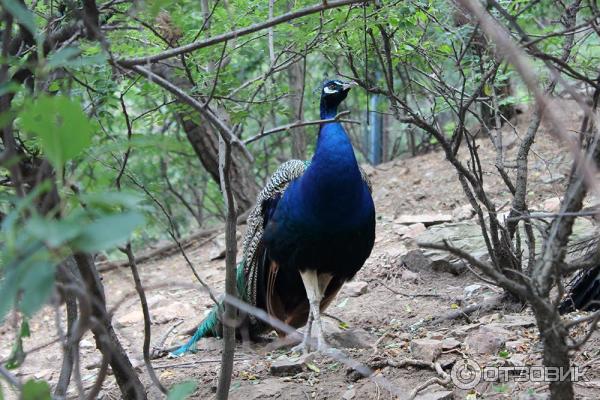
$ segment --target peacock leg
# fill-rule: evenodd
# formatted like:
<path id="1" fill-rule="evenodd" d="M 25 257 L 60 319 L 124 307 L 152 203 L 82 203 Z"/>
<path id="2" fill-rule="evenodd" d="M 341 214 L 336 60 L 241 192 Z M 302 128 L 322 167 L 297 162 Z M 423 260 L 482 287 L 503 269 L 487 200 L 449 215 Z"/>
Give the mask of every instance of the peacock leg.
<path id="1" fill-rule="evenodd" d="M 317 340 L 317 350 L 322 351 L 327 347 L 324 337 L 323 332 L 320 314 L 320 305 L 327 287 L 331 280 L 332 276 L 328 274 L 323 274 L 319 276 L 315 270 L 308 270 L 300 272 L 305 288 L 310 307 L 309 316 L 309 322 L 315 321 L 311 325 L 315 325 L 316 336 Z M 301 346 L 305 353 L 310 351 L 311 332 L 308 328 Z"/>
<path id="2" fill-rule="evenodd" d="M 301 352 L 305 354 L 310 352 L 310 345 L 311 333 L 313 321 L 313 316 L 312 311 L 309 310 L 308 318 L 302 342 L 296 346 L 295 345 L 292 349 L 293 352 Z"/>

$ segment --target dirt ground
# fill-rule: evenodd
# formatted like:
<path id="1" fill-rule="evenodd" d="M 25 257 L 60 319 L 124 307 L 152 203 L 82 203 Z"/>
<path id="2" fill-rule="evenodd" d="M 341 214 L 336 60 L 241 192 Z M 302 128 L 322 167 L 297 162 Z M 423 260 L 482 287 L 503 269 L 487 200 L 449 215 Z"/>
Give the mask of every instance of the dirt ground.
<path id="1" fill-rule="evenodd" d="M 355 283 L 343 289 L 327 311 L 324 322 L 331 344 L 340 349 L 350 358 L 373 367 L 377 381 L 355 375 L 341 362 L 319 355 L 300 366 L 301 371 L 276 377 L 270 369 L 290 358 L 290 351 L 270 343 L 238 344 L 230 399 L 404 399 L 411 390 L 431 379 L 442 376 L 429 367 L 386 365 L 387 361 L 414 359 L 434 348 L 440 365 L 447 374 L 456 362 L 466 357 L 486 366 L 541 365 L 541 347 L 533 318 L 527 309 L 520 312 L 497 309 L 430 325 L 427 321 L 498 295 L 500 290 L 480 281 L 468 271 L 456 275 L 430 268 L 410 269 L 401 261 L 406 253 L 417 248 L 415 240 L 397 220 L 403 215 L 442 214 L 458 217 L 459 212 L 467 203 L 454 171 L 440 150 L 418 157 L 390 162 L 368 170 L 373 181 L 378 218 L 376 243 L 372 255 L 355 279 Z M 201 290 L 181 255 L 173 255 L 140 265 L 141 278 L 146 287 L 152 320 L 152 343 L 174 346 L 187 338 L 182 334 L 196 325 L 212 304 L 209 297 Z M 103 274 L 109 305 L 120 304 L 114 311 L 114 324 L 124 346 L 149 389 L 149 399 L 163 397 L 151 384 L 142 360 L 143 320 L 130 272 L 123 268 Z M 191 398 L 206 399 L 213 397 L 219 370 L 221 342 L 217 338 L 200 341 L 197 353 L 174 359 L 165 358 L 153 360 L 158 376 L 165 386 L 188 380 L 196 380 L 199 387 Z M 570 156 L 541 129 L 530 162 L 529 204 L 536 210 L 548 209 L 552 198 L 560 196 L 570 164 Z M 463 390 L 451 384 L 433 384 L 419 394 L 418 399 L 543 399 L 548 388 L 544 383 L 513 381 L 480 383 L 474 390 Z M 218 292 L 224 287 L 224 259 L 214 259 L 223 249 L 222 234 L 189 247 L 189 254 L 203 279 Z M 16 373 L 22 379 L 33 377 L 56 384 L 63 353 L 58 344 L 51 344 L 30 354 Z M 586 381 L 574 384 L 578 398 L 600 399 L 599 336 L 597 332 L 573 359 L 577 365 L 586 367 Z M 502 213 L 508 211 L 510 195 L 494 168 L 496 153 L 488 138 L 479 138 L 478 143 L 489 192 Z M 25 350 L 29 351 L 54 339 L 56 334 L 55 308 L 48 306 L 31 321 L 32 337 L 25 339 Z M 100 355 L 91 336 L 87 334 L 81 342 L 82 381 L 85 388 L 91 387 L 99 369 Z M 507 166 L 513 164 L 519 136 L 524 134 L 531 113 L 526 111 L 516 122 L 514 131 L 508 126 L 503 127 Z M 12 318 L 0 328 L 0 360 L 9 356 L 15 334 Z M 120 398 L 114 379 L 110 374 L 98 398 L 106 399 Z M 567 123 L 576 132 L 581 113 L 575 105 L 565 102 L 569 117 Z M 385 389 L 386 381 L 406 395 L 395 396 Z M 78 397 L 73 383 L 68 394 L 73 398 Z M 4 394 L 10 399 L 15 397 L 4 385 Z M 488 338 L 499 338 L 500 342 L 488 344 Z M 423 342 L 426 346 L 423 354 L 418 352 Z M 463 149 L 460 156 L 466 160 L 468 155 Z M 595 204 L 595 198 L 589 198 L 586 204 Z M 441 349 L 435 350 L 438 342 L 444 343 Z"/>

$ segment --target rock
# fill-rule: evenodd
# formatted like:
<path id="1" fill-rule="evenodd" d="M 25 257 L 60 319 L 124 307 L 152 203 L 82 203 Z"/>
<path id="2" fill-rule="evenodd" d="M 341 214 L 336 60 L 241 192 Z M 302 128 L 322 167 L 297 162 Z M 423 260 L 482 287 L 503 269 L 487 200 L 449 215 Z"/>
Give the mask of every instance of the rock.
<path id="1" fill-rule="evenodd" d="M 167 304 L 167 303 L 172 300 L 167 299 L 164 295 L 160 294 L 154 294 L 156 295 L 149 296 L 147 299 L 147 304 L 150 309 L 154 308 L 155 306 L 163 304 Z"/>
<path id="2" fill-rule="evenodd" d="M 394 232 L 401 237 L 405 237 L 403 236 L 408 232 L 409 228 L 408 226 L 399 224 L 395 224 L 393 227 Z"/>
<path id="3" fill-rule="evenodd" d="M 254 383 L 249 391 L 247 387 L 242 386 L 242 388 L 237 390 L 234 389 L 230 391 L 228 399 L 233 400 L 248 400 L 281 399 L 286 398 L 285 394 L 290 392 L 290 383 L 285 381 L 284 379 L 276 378 L 268 378 L 268 379 L 257 381 L 251 381 Z M 212 398 L 212 396 L 199 396 L 202 398 Z M 189 398 L 200 398 L 195 396 L 192 396 Z M 214 392 L 216 392 L 216 385 L 214 388 Z"/>
<path id="4" fill-rule="evenodd" d="M 452 211 L 452 216 L 454 221 L 462 221 L 470 219 L 475 215 L 475 211 L 470 204 L 468 204 L 457 208 Z"/>
<path id="5" fill-rule="evenodd" d="M 532 327 L 536 325 L 535 317 L 531 315 L 511 314 L 506 315 L 502 315 L 500 319 L 493 324 L 504 327 L 508 329 L 515 328 L 528 328 Z"/>
<path id="6" fill-rule="evenodd" d="M 143 313 L 141 309 L 142 308 L 136 307 L 136 309 L 116 319 L 116 325 L 122 327 L 128 326 L 143 320 Z"/>
<path id="7" fill-rule="evenodd" d="M 549 395 L 544 393 L 531 393 L 527 392 L 525 393 L 521 393 L 518 398 L 518 400 L 545 400 L 549 399 Z"/>
<path id="8" fill-rule="evenodd" d="M 521 347 L 524 343 L 524 342 L 520 340 L 515 340 L 517 341 L 508 341 L 505 343 L 505 347 L 508 351 L 512 352 L 516 352 L 519 351 L 520 345 Z"/>
<path id="9" fill-rule="evenodd" d="M 419 274 L 411 271 L 409 270 L 404 270 L 401 275 L 402 280 L 405 280 L 410 282 L 417 283 L 419 279 Z"/>
<path id="10" fill-rule="evenodd" d="M 163 324 L 171 321 L 175 319 L 184 319 L 190 315 L 194 315 L 194 311 L 192 307 L 187 303 L 176 301 L 174 301 L 169 304 L 158 308 L 152 311 L 153 321 L 158 324 Z"/>
<path id="11" fill-rule="evenodd" d="M 410 270 L 418 272 L 423 270 L 427 268 L 431 265 L 431 260 L 427 257 L 424 254 L 420 249 L 413 249 L 408 252 L 400 258 L 401 265 L 403 265 Z"/>
<path id="12" fill-rule="evenodd" d="M 409 238 L 413 239 L 422 233 L 428 228 L 422 223 L 417 223 L 409 225 L 399 224 L 398 223 L 393 226 L 394 232 L 398 235 L 403 238 Z"/>
<path id="13" fill-rule="evenodd" d="M 342 396 L 342 400 L 351 400 L 355 398 L 356 394 L 356 389 L 352 388 L 347 390 L 346 391 Z"/>
<path id="14" fill-rule="evenodd" d="M 434 243 L 442 245 L 446 241 L 454 246 L 475 256 L 487 254 L 487 247 L 483 238 L 480 227 L 474 219 L 467 221 L 448 223 L 429 227 L 426 231 L 416 237 L 415 240 L 420 243 Z M 433 260 L 444 259 L 451 261 L 458 258 L 442 250 L 427 249 L 424 254 Z"/>
<path id="15" fill-rule="evenodd" d="M 512 334 L 500 326 L 484 325 L 479 328 L 479 330 L 468 335 L 465 342 L 472 353 L 483 354 L 496 354 L 505 344 L 511 335 Z"/>
<path id="16" fill-rule="evenodd" d="M 225 242 L 225 235 L 224 233 L 214 238 L 212 242 L 216 246 L 210 251 L 209 255 L 209 259 L 212 261 L 219 259 L 223 259 L 225 256 L 226 245 Z"/>
<path id="17" fill-rule="evenodd" d="M 464 262 L 459 260 L 453 262 L 443 259 L 435 260 L 431 263 L 431 267 L 433 271 L 438 272 L 443 272 L 452 274 L 457 276 L 463 273 L 466 269 Z"/>
<path id="18" fill-rule="evenodd" d="M 88 349 L 95 348 L 96 344 L 91 341 L 87 339 L 81 339 L 79 343 L 79 347 L 83 349 Z"/>
<path id="19" fill-rule="evenodd" d="M 442 349 L 444 350 L 448 350 L 456 348 L 460 346 L 461 344 L 461 342 L 454 338 L 449 337 L 451 338 L 442 339 Z"/>
<path id="20" fill-rule="evenodd" d="M 358 297 L 366 293 L 368 288 L 368 283 L 363 281 L 353 281 L 346 283 L 343 287 L 343 291 L 347 296 L 352 297 Z"/>
<path id="21" fill-rule="evenodd" d="M 515 367 L 521 367 L 526 365 L 527 355 L 523 354 L 514 354 L 507 360 L 509 365 Z"/>
<path id="22" fill-rule="evenodd" d="M 428 339 L 417 339 L 410 342 L 410 350 L 414 357 L 414 358 L 425 361 L 429 362 L 433 362 L 440 355 L 442 351 L 442 341 L 438 340 Z"/>
<path id="23" fill-rule="evenodd" d="M 339 332 L 335 332 L 329 335 L 328 339 L 334 347 L 345 348 L 367 349 L 372 347 L 372 344 L 376 342 L 376 338 L 365 330 L 361 328 L 353 328 L 351 329 L 343 330 Z"/>
<path id="24" fill-rule="evenodd" d="M 48 379 L 52 376 L 53 372 L 53 370 L 51 369 L 41 369 L 34 373 L 34 378 L 39 380 L 40 379 Z"/>
<path id="25" fill-rule="evenodd" d="M 546 199 L 542 204 L 542 206 L 543 210 L 549 213 L 556 213 L 561 210 L 560 209 L 561 200 L 557 197 L 551 197 L 553 198 Z"/>
<path id="26" fill-rule="evenodd" d="M 471 284 L 473 285 L 466 286 L 463 290 L 467 299 L 473 296 L 476 292 L 480 291 L 483 287 L 482 285 L 476 284 Z"/>
<path id="27" fill-rule="evenodd" d="M 405 229 L 406 229 L 402 236 L 406 238 L 414 238 L 426 231 L 427 228 L 426 228 L 425 224 L 421 223 L 416 223 L 406 226 Z"/>
<path id="28" fill-rule="evenodd" d="M 453 397 L 453 392 L 451 391 L 436 391 L 432 392 L 426 392 L 418 394 L 414 399 L 415 400 L 451 400 L 455 397 Z"/>
<path id="29" fill-rule="evenodd" d="M 306 367 L 306 363 L 311 362 L 314 358 L 314 354 L 309 354 L 294 358 L 286 358 L 274 361 L 271 365 L 270 369 L 270 373 L 275 376 L 290 376 L 304 371 Z"/>
<path id="30" fill-rule="evenodd" d="M 367 163 L 365 163 L 360 166 L 367 176 L 371 177 L 375 174 L 376 170 L 373 166 Z"/>
<path id="31" fill-rule="evenodd" d="M 424 224 L 426 227 L 439 224 L 446 222 L 451 222 L 453 218 L 451 215 L 443 214 L 424 214 L 410 215 L 404 214 L 406 215 L 401 215 L 395 219 L 395 222 L 400 224 L 409 225 L 420 223 Z"/>

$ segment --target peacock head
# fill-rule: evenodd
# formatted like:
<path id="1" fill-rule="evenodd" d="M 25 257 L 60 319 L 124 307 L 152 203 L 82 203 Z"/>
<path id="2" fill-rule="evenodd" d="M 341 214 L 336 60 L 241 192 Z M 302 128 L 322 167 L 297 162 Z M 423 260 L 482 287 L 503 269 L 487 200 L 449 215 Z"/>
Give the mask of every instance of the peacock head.
<path id="1" fill-rule="evenodd" d="M 335 116 L 338 105 L 346 98 L 351 87 L 357 84 L 354 82 L 345 82 L 338 80 L 328 80 L 323 83 L 321 93 L 321 115 L 323 118 Z"/>

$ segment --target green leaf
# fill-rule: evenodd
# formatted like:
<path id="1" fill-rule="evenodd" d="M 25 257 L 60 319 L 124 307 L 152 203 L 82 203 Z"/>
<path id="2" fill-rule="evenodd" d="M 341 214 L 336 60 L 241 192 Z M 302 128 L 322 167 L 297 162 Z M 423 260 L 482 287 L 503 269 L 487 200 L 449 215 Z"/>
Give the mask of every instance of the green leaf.
<path id="1" fill-rule="evenodd" d="M 65 162 L 73 158 L 90 145 L 93 128 L 78 102 L 63 96 L 57 96 L 51 97 L 43 96 L 27 104 L 20 115 L 20 124 L 23 129 L 36 135 L 40 138 L 42 147 L 46 155 L 57 170 L 61 170 Z"/>
<path id="2" fill-rule="evenodd" d="M 186 399 L 193 394 L 197 387 L 197 383 L 194 381 L 186 381 L 173 385 L 169 391 L 167 395 L 167 400 L 182 400 Z"/>
<path id="3" fill-rule="evenodd" d="M 21 24 L 34 36 L 36 36 L 37 32 L 34 16 L 34 14 L 25 7 L 22 3 L 17 0 L 0 0 L 4 8 Z"/>
<path id="4" fill-rule="evenodd" d="M 89 193 L 81 195 L 81 199 L 85 204 L 101 208 L 108 210 L 112 210 L 119 206 L 130 209 L 138 207 L 143 198 L 142 196 L 134 192 L 120 192 L 108 191 L 106 192 Z"/>
<path id="5" fill-rule="evenodd" d="M 55 265 L 49 263 L 44 261 L 37 261 L 29 268 L 21 281 L 21 286 L 23 289 L 23 294 L 19 304 L 19 307 L 22 312 L 31 317 L 36 312 L 45 304 L 51 295 L 54 288 L 55 278 Z"/>
<path id="6" fill-rule="evenodd" d="M 80 221 L 76 221 L 75 215 L 71 214 L 63 220 L 47 219 L 37 216 L 33 216 L 26 222 L 25 230 L 32 236 L 54 248 L 58 247 L 64 243 L 78 236 L 82 228 Z"/>
<path id="7" fill-rule="evenodd" d="M 94 221 L 83 228 L 81 234 L 70 244 L 80 251 L 91 252 L 105 250 L 125 242 L 128 238 L 133 230 L 144 223 L 144 219 L 143 215 L 137 212 L 126 212 L 124 213 L 104 216 Z"/>
<path id="8" fill-rule="evenodd" d="M 67 47 L 57 51 L 50 56 L 46 65 L 50 70 L 62 67 L 67 67 L 74 68 L 91 65 L 101 65 L 106 63 L 107 59 L 105 55 L 101 53 L 88 56 L 82 55 L 81 49 L 74 47 Z"/>
<path id="9" fill-rule="evenodd" d="M 505 350 L 500 350 L 498 354 L 500 358 L 505 358 L 505 359 L 510 357 L 510 352 L 508 350 L 504 349 Z"/>
<path id="10" fill-rule="evenodd" d="M 18 367 L 22 364 L 25 359 L 26 354 L 23 349 L 23 345 L 22 338 L 30 336 L 30 330 L 28 322 L 25 318 L 21 325 L 20 334 L 16 339 L 10 356 L 8 360 L 5 364 L 7 369 L 14 369 Z"/>
<path id="11" fill-rule="evenodd" d="M 60 49 L 49 56 L 46 66 L 50 69 L 53 69 L 65 66 L 69 66 L 71 61 L 79 56 L 81 53 L 80 49 L 76 47 L 66 47 Z"/>
<path id="12" fill-rule="evenodd" d="M 314 364 L 310 362 L 307 362 L 306 364 L 307 368 L 311 370 L 316 373 L 320 373 L 320 369 Z"/>
<path id="13" fill-rule="evenodd" d="M 49 384 L 45 381 L 38 381 L 30 379 L 23 385 L 21 395 L 21 400 L 51 400 L 52 398 Z"/>
<path id="14" fill-rule="evenodd" d="M 21 85 L 17 84 L 18 83 L 12 81 L 8 81 L 1 84 L 0 85 L 0 96 L 2 96 L 5 94 L 10 93 L 14 93 L 18 92 L 21 87 Z"/>

